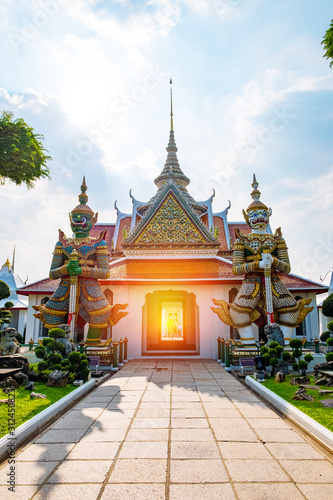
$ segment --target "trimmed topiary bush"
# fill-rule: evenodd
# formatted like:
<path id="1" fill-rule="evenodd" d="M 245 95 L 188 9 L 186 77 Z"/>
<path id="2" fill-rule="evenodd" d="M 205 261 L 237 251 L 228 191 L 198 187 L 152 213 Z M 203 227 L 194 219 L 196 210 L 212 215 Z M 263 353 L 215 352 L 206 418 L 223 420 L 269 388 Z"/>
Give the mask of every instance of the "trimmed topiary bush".
<path id="1" fill-rule="evenodd" d="M 38 368 L 38 372 L 40 372 L 46 370 L 48 368 L 48 364 L 47 361 L 43 361 L 39 362 L 37 366 Z"/>
<path id="2" fill-rule="evenodd" d="M 320 336 L 320 340 L 323 342 L 326 342 L 329 337 L 330 339 L 330 333 L 332 332 L 328 331 L 323 332 Z"/>
<path id="3" fill-rule="evenodd" d="M 57 370 L 62 370 L 63 368 L 61 364 L 53 364 L 55 365 L 51 366 L 51 369 L 52 371 Z"/>
<path id="4" fill-rule="evenodd" d="M 324 301 L 322 307 L 322 314 L 327 317 L 333 317 L 333 294 L 330 294 Z"/>
<path id="5" fill-rule="evenodd" d="M 41 346 L 37 346 L 34 351 L 35 351 L 35 353 L 36 357 L 41 359 L 45 359 L 46 355 L 47 355 L 45 347 Z"/>
<path id="6" fill-rule="evenodd" d="M 326 361 L 328 362 L 333 361 L 333 352 L 330 352 L 326 354 L 325 357 Z"/>
<path id="7" fill-rule="evenodd" d="M 65 338 L 66 334 L 66 333 L 63 329 L 59 328 L 54 328 L 49 330 L 49 337 L 50 337 L 54 339 L 61 338 Z"/>

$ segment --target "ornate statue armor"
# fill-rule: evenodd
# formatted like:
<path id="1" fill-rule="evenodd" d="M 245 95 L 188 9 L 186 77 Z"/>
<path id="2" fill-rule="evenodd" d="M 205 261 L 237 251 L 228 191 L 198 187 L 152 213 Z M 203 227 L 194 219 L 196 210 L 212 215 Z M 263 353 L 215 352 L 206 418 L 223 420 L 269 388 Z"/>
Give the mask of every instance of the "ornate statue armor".
<path id="1" fill-rule="evenodd" d="M 233 274 L 245 276 L 240 289 L 232 304 L 228 304 L 224 301 L 213 300 L 214 304 L 220 307 L 211 308 L 223 322 L 238 329 L 241 339 L 249 343 L 254 343 L 254 334 L 251 326 L 262 314 L 266 317 L 267 307 L 267 293 L 265 285 L 265 270 L 270 275 L 271 291 L 271 298 L 273 306 L 273 321 L 279 324 L 284 334 L 286 342 L 290 341 L 292 329 L 299 324 L 314 307 L 306 307 L 311 301 L 311 299 L 296 300 L 281 281 L 279 277 L 280 273 L 287 274 L 291 271 L 287 247 L 280 228 L 276 230 L 275 234 L 268 234 L 267 229 L 271 212 L 260 200 L 260 193 L 257 188 L 259 187 L 254 175 L 252 196 L 253 201 L 243 214 L 246 221 L 252 229 L 252 233 L 244 234 L 235 229 L 236 237 L 233 250 Z"/>
<path id="2" fill-rule="evenodd" d="M 98 213 L 94 214 L 91 208 L 86 204 L 87 200 L 85 179 L 84 178 L 79 199 L 80 204 L 69 214 L 74 237 L 68 239 L 60 229 L 59 232 L 59 239 L 55 246 L 49 275 L 51 279 L 61 278 L 58 288 L 46 304 L 33 307 L 39 313 L 34 315 L 41 320 L 48 329 L 57 327 L 64 323 L 69 310 L 71 280 L 73 276 L 77 285 L 75 315 L 75 323 L 79 318 L 82 324 L 89 323 L 89 328 L 86 343 L 91 345 L 99 344 L 101 329 L 114 325 L 124 316 L 129 313 L 120 310 L 126 308 L 128 304 L 111 306 L 105 296 L 99 284 L 97 279 L 107 279 L 110 273 L 109 268 L 109 252 L 105 239 L 106 231 L 102 231 L 97 238 L 90 237 L 89 232 L 97 221 Z M 75 252 L 76 258 L 72 258 Z"/>

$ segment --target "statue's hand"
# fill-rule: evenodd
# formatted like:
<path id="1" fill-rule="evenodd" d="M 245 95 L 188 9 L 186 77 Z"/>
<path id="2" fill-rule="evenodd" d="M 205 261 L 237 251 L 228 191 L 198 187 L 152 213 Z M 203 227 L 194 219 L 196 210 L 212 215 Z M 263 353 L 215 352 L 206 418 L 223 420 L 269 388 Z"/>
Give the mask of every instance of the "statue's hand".
<path id="1" fill-rule="evenodd" d="M 270 269 L 272 265 L 273 259 L 272 255 L 268 253 L 264 253 L 263 255 L 262 253 L 262 259 L 263 260 L 259 261 L 259 267 L 262 269 Z"/>
<path id="2" fill-rule="evenodd" d="M 70 260 L 66 267 L 67 271 L 68 271 L 70 276 L 80 276 L 82 272 L 82 270 L 77 260 L 75 258 L 74 260 Z"/>

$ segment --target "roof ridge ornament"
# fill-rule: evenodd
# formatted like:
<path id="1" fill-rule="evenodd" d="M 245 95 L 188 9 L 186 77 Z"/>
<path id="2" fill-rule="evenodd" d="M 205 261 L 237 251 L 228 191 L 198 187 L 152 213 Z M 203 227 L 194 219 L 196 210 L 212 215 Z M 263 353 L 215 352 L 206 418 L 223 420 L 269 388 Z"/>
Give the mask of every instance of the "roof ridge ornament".
<path id="1" fill-rule="evenodd" d="M 172 93 L 172 78 L 170 78 L 170 119 L 171 117 L 170 124 L 170 130 L 174 130 L 173 125 L 173 110 Z"/>

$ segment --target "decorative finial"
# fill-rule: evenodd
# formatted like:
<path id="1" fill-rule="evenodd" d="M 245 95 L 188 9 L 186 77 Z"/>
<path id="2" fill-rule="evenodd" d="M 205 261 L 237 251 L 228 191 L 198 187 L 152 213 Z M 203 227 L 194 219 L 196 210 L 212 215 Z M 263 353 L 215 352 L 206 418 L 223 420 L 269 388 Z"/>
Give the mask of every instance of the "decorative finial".
<path id="1" fill-rule="evenodd" d="M 78 197 L 80 204 L 84 205 L 85 204 L 86 204 L 88 200 L 88 196 L 86 194 L 87 186 L 85 181 L 85 177 L 84 175 L 83 180 L 81 187 L 81 192 Z"/>
<path id="2" fill-rule="evenodd" d="M 172 91 L 172 78 L 170 78 L 170 97 L 171 111 L 170 115 L 171 119 L 171 123 L 170 130 L 174 131 L 173 126 L 173 114 Z"/>
<path id="3" fill-rule="evenodd" d="M 3 267 L 8 267 L 6 268 L 11 269 L 11 265 L 9 261 L 9 260 L 8 256 L 7 259 Z"/>
<path id="4" fill-rule="evenodd" d="M 262 209 L 271 211 L 271 209 L 268 209 L 266 205 L 261 201 L 260 202 L 260 197 L 261 193 L 258 189 L 259 183 L 257 182 L 255 174 L 253 174 L 253 180 L 252 184 L 253 190 L 251 193 L 251 196 L 253 200 L 251 204 L 247 208 L 246 212 L 249 212 L 255 209 Z M 244 210 L 242 214 L 245 214 Z M 246 216 L 244 215 L 244 216 L 246 220 Z"/>

